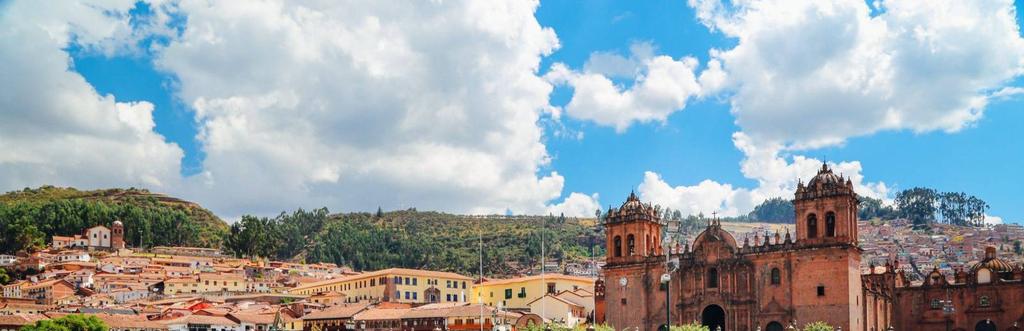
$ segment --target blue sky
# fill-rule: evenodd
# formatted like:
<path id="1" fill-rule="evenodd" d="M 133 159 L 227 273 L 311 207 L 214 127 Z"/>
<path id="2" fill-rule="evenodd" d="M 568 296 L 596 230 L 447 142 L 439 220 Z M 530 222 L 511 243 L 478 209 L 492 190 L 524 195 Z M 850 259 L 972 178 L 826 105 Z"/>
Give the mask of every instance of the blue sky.
<path id="1" fill-rule="evenodd" d="M 884 127 L 865 126 L 862 133 L 812 136 L 786 135 L 784 131 L 824 125 L 847 115 L 810 119 L 801 123 L 758 123 L 738 121 L 735 104 L 745 105 L 736 95 L 745 93 L 739 87 L 712 89 L 701 82 L 701 92 L 684 97 L 686 106 L 663 110 L 664 119 L 630 120 L 625 130 L 588 117 L 580 110 L 572 110 L 569 102 L 583 93 L 577 81 L 557 83 L 546 76 L 562 65 L 576 75 L 603 74 L 623 92 L 635 88 L 650 70 L 643 55 L 635 58 L 640 75 L 626 77 L 585 69 L 595 51 L 630 59 L 631 45 L 652 45 L 654 56 L 664 55 L 682 63 L 685 56 L 695 58 L 694 76 L 707 71 L 710 60 L 721 60 L 731 77 L 739 77 L 728 55 L 712 56 L 712 49 L 727 52 L 742 44 L 723 22 L 710 23 L 699 20 L 699 10 L 682 1 L 541 1 L 534 14 L 535 21 L 556 34 L 559 48 L 539 57 L 537 76 L 554 83 L 547 102 L 562 109 L 559 117 L 543 111 L 537 124 L 542 129 L 541 143 L 550 162 L 531 161 L 537 168 L 532 178 L 543 186 L 552 171 L 565 181 L 553 199 L 538 198 L 546 207 L 514 207 L 516 198 L 503 197 L 450 206 L 436 200 L 460 199 L 472 193 L 447 193 L 450 189 L 428 188 L 398 183 L 381 192 L 356 178 L 332 177 L 333 171 L 352 166 L 327 163 L 326 171 L 313 165 L 291 169 L 297 172 L 325 171 L 327 180 L 310 179 L 295 190 L 309 194 L 309 199 L 283 200 L 276 205 L 272 194 L 252 196 L 245 202 L 219 201 L 240 192 L 188 187 L 208 174 L 218 175 L 203 140 L 203 131 L 217 132 L 218 112 L 198 119 L 196 102 L 246 94 L 232 91 L 203 92 L 207 82 L 194 83 L 205 74 L 195 59 L 175 55 L 185 44 L 187 24 L 196 23 L 183 8 L 175 8 L 161 23 L 171 31 L 130 40 L 131 51 L 101 51 L 72 42 L 60 48 L 73 60 L 72 72 L 80 74 L 99 96 L 112 95 L 118 103 L 151 102 L 154 132 L 182 152 L 177 171 L 183 184 L 166 186 L 167 179 L 152 188 L 213 205 L 216 212 L 231 216 L 241 213 L 271 213 L 276 210 L 327 205 L 334 210 L 373 210 L 379 205 L 392 208 L 412 206 L 467 212 L 505 208 L 527 213 L 559 211 L 557 204 L 574 192 L 597 198 L 591 203 L 604 207 L 620 203 L 631 190 L 639 190 L 646 199 L 670 205 L 688 197 L 677 192 L 706 180 L 731 187 L 729 195 L 763 197 L 780 191 L 758 190 L 759 180 L 778 180 L 770 175 L 749 175 L 740 170 L 747 156 L 738 146 L 734 133 L 742 132 L 758 142 L 776 138 L 784 148 L 773 154 L 797 168 L 797 157 L 838 163 L 859 161 L 859 167 L 839 167 L 863 176 L 864 185 L 884 184 L 883 194 L 889 198 L 900 189 L 922 186 L 977 195 L 991 204 L 990 214 L 1015 223 L 1024 218 L 1017 188 L 1024 178 L 1019 171 L 1024 163 L 1022 98 L 1015 94 L 1000 99 L 992 96 L 1000 88 L 1024 86 L 1024 78 L 1010 74 L 1006 80 L 983 79 L 984 90 L 966 92 L 989 97 L 980 117 L 959 122 L 960 127 L 949 131 L 949 123 L 934 124 L 935 118 Z M 136 179 L 96 181 L 27 176 L 11 185 L 51 183 L 56 185 L 111 186 L 140 184 Z M 133 31 L 140 31 L 154 17 L 154 9 L 140 3 L 127 11 Z M 349 203 L 340 192 L 361 191 L 396 197 L 393 201 Z M 721 209 L 750 207 L 723 199 L 682 209 L 708 213 Z M 248 190 L 275 191 L 281 182 L 256 180 Z M 675 196 L 655 189 L 657 183 L 676 190 Z M 371 154 L 394 146 L 383 144 L 381 148 L 367 147 L 361 150 Z M 455 188 L 487 189 L 487 185 L 459 184 Z M 279 165 L 259 170 L 286 172 L 289 166 Z M 245 59 L 256 58 L 265 50 L 255 49 Z M 317 96 L 305 98 L 300 90 L 300 106 Z M 911 96 L 898 105 L 917 103 Z M 914 77 L 910 82 L 927 81 L 928 77 Z M 645 176 L 647 172 L 657 174 L 655 181 Z M 252 40 L 243 45 L 266 45 Z M 780 86 L 781 92 L 800 93 Z M 1016 25 L 1024 20 L 1017 11 Z M 962 72 L 938 74 L 954 77 Z M 324 146 L 335 140 L 320 139 Z M 817 144 L 819 138 L 834 140 Z M 268 209 L 256 208 L 269 203 Z"/>

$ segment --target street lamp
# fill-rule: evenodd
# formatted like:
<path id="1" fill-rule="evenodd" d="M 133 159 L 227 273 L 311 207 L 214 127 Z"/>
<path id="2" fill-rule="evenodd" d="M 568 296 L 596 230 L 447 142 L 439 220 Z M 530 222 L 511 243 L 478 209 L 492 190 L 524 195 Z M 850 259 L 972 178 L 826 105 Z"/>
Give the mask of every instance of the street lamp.
<path id="1" fill-rule="evenodd" d="M 661 277 L 661 283 L 665 285 L 666 301 L 666 316 L 665 331 L 669 331 L 671 323 L 671 304 L 670 289 L 671 273 L 675 271 L 678 266 L 678 263 L 672 263 L 676 262 L 671 259 L 672 248 L 674 243 L 671 233 L 666 233 L 663 243 L 665 248 L 663 252 L 666 258 L 665 273 Z"/>

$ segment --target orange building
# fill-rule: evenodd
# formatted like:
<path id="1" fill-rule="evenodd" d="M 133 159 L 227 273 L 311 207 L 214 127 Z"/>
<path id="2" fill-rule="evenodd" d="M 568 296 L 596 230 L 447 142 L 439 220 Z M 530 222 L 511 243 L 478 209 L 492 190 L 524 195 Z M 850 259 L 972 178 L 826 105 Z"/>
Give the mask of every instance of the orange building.
<path id="1" fill-rule="evenodd" d="M 789 233 L 745 239 L 740 243 L 716 221 L 712 220 L 690 246 L 665 252 L 661 244 L 661 224 L 659 216 L 651 205 L 642 203 L 633 193 L 619 209 L 610 209 L 605 223 L 608 249 L 603 281 L 597 286 L 597 305 L 604 315 L 597 317 L 618 329 L 657 330 L 665 325 L 668 311 L 673 325 L 699 321 L 713 330 L 752 330 L 781 331 L 792 325 L 800 326 L 815 321 L 822 321 L 846 330 L 865 330 L 862 282 L 860 272 L 861 250 L 857 245 L 857 198 L 851 181 L 833 173 L 824 165 L 807 184 L 799 182 L 794 201 L 797 222 L 795 239 Z M 662 283 L 666 268 L 666 252 L 677 262 L 667 284 Z"/>

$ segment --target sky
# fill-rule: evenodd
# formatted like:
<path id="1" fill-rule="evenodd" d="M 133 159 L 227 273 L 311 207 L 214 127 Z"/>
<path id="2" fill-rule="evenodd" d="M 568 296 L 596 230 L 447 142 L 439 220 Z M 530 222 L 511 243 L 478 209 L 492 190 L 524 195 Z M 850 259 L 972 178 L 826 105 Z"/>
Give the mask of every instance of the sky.
<path id="1" fill-rule="evenodd" d="M 619 205 L 634 190 L 646 201 L 694 214 L 742 215 L 768 197 L 790 198 L 799 180 L 809 180 L 824 162 L 853 181 L 858 194 L 891 201 L 899 190 L 920 186 L 975 195 L 990 203 L 989 222 L 1024 222 L 1024 208 L 1017 189 L 1023 182 L 1024 68 L 1021 3 L 1002 0 L 928 2 L 835 0 L 804 2 L 780 1 L 447 1 L 417 2 L 265 1 L 235 2 L 125 1 L 68 1 L 55 8 L 30 1 L 0 1 L 0 191 L 50 185 L 82 188 L 140 187 L 198 202 L 226 219 L 325 206 L 334 212 L 413 208 L 462 213 L 593 215 L 596 209 Z"/>

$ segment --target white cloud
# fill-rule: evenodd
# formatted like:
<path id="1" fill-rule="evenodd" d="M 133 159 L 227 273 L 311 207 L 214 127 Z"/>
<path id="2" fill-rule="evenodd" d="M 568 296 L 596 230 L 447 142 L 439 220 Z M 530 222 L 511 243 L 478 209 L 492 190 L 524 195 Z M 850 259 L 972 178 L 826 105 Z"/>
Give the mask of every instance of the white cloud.
<path id="1" fill-rule="evenodd" d="M 183 34 L 158 51 L 157 66 L 180 79 L 180 98 L 194 107 L 201 129 L 200 140 L 206 154 L 203 175 L 190 179 L 184 191 L 223 213 L 269 213 L 300 206 L 328 206 L 340 210 L 412 207 L 474 213 L 541 213 L 557 209 L 572 213 L 586 205 L 583 194 L 569 195 L 567 201 L 550 207 L 548 203 L 562 194 L 564 179 L 560 174 L 545 170 L 549 162 L 539 123 L 542 112 L 551 111 L 547 98 L 553 86 L 537 74 L 540 58 L 559 47 L 553 30 L 541 27 L 534 16 L 537 1 L 339 3 L 335 2 L 226 2 L 184 1 L 176 8 L 189 18 Z"/>
<path id="2" fill-rule="evenodd" d="M 876 16 L 863 0 L 815 1 L 740 1 L 726 5 L 717 0 L 690 0 L 699 20 L 711 28 L 737 40 L 735 48 L 711 51 L 712 58 L 721 62 L 729 88 L 734 92 L 730 100 L 737 122 L 744 132 L 759 141 L 781 142 L 794 148 L 810 148 L 840 143 L 849 137 L 866 135 L 883 130 L 907 129 L 919 132 L 935 130 L 957 131 L 981 118 L 990 92 L 1021 74 L 1024 67 L 1024 40 L 1020 37 L 1012 1 L 1004 0 L 975 1 L 939 1 L 923 6 L 918 2 L 897 0 L 881 2 Z"/>
<path id="3" fill-rule="evenodd" d="M 1001 217 L 990 215 L 984 215 L 984 223 L 990 225 L 994 225 L 1003 224 L 1003 220 Z"/>
<path id="4" fill-rule="evenodd" d="M 743 176 L 757 181 L 758 185 L 753 188 L 738 188 L 726 183 L 706 180 L 691 186 L 682 185 L 673 186 L 662 179 L 659 174 L 648 171 L 639 187 L 639 193 L 643 199 L 665 206 L 680 210 L 683 214 L 692 214 L 717 212 L 725 216 L 735 216 L 747 213 L 764 200 L 773 197 L 792 198 L 799 180 L 807 181 L 814 176 L 821 167 L 822 161 L 797 155 L 788 158 L 781 156 L 781 146 L 775 145 L 763 147 L 753 143 L 748 135 L 737 133 L 733 136 L 734 145 L 747 156 L 740 163 Z M 888 187 L 882 182 L 864 182 L 860 161 L 829 163 L 834 172 L 844 175 L 851 180 L 857 193 L 864 196 L 883 199 L 888 195 Z"/>
<path id="5" fill-rule="evenodd" d="M 554 215 L 564 215 L 568 217 L 594 217 L 596 211 L 602 208 L 599 202 L 599 194 L 595 194 L 588 196 L 584 194 L 573 192 L 563 202 L 548 206 L 547 210 L 547 214 Z"/>
<path id="6" fill-rule="evenodd" d="M 72 61 L 64 49 L 73 42 L 85 50 L 110 54 L 125 51 L 131 47 L 132 32 L 127 13 L 134 2 L 127 1 L 92 4 L 67 3 L 60 6 L 42 6 L 32 1 L 13 1 L 0 5 L 0 61 L 4 64 L 4 71 L 0 78 L 0 171 L 0 189 L 9 190 L 46 184 L 71 185 L 82 187 L 138 186 L 164 190 L 178 183 L 182 153 L 179 147 L 153 132 L 153 105 L 147 101 L 123 102 L 111 95 L 101 95 L 71 67 Z"/>
<path id="7" fill-rule="evenodd" d="M 439 2 L 404 3 L 394 2 L 347 3 L 304 1 L 205 2 L 189 1 L 150 4 L 155 10 L 147 21 L 128 14 L 136 1 L 126 0 L 113 4 L 73 3 L 51 8 L 28 2 L 6 3 L 1 15 L 0 56 L 8 69 L 0 78 L 0 103 L 5 121 L 0 121 L 0 187 L 9 189 L 48 184 L 86 187 L 141 186 L 195 200 L 230 218 L 245 213 L 270 214 L 292 208 L 327 206 L 339 211 L 413 207 L 472 213 L 541 213 L 557 210 L 571 215 L 596 204 L 596 195 L 572 194 L 558 204 L 565 178 L 548 169 L 549 157 L 542 141 L 541 113 L 555 110 L 547 104 L 552 85 L 537 74 L 540 58 L 559 47 L 553 30 L 541 27 L 533 15 L 537 1 Z M 139 54 L 138 42 L 154 35 L 170 41 L 151 48 L 158 69 L 176 76 L 177 97 L 193 108 L 205 157 L 201 174 L 186 179 L 180 175 L 181 149 L 154 133 L 151 102 L 118 102 L 113 95 L 101 96 L 72 68 L 65 47 L 72 43 L 88 51 L 109 56 Z M 185 24 L 180 36 L 171 21 Z"/>
<path id="8" fill-rule="evenodd" d="M 628 58 L 604 52 L 593 53 L 587 63 L 583 72 L 574 71 L 561 63 L 555 63 L 545 77 L 555 84 L 565 84 L 575 89 L 572 98 L 565 107 L 567 115 L 580 119 L 592 121 L 602 125 L 613 126 L 619 132 L 623 132 L 635 122 L 664 122 L 671 113 L 684 108 L 688 99 L 702 93 L 694 71 L 698 64 L 696 58 L 686 57 L 677 60 L 667 56 L 653 56 L 653 47 L 649 44 L 641 43 L 631 46 L 632 55 Z M 635 82 L 629 87 L 614 83 L 613 78 L 630 78 Z"/>

